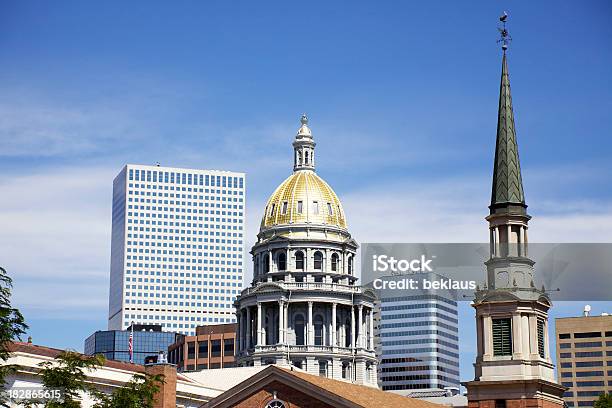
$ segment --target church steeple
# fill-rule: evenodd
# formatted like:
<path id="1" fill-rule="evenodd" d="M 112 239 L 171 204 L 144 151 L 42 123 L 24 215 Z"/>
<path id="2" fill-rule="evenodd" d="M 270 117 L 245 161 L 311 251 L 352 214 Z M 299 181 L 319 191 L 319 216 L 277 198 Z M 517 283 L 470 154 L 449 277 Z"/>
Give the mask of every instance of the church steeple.
<path id="1" fill-rule="evenodd" d="M 506 53 L 510 39 L 506 28 L 507 12 L 500 17 L 502 24 L 500 29 L 503 54 L 494 169 L 490 213 L 486 218 L 489 223 L 490 239 L 490 257 L 485 263 L 487 271 L 487 282 L 484 289 L 476 291 L 472 305 L 476 312 L 477 351 L 474 380 L 464 384 L 468 391 L 468 405 L 472 408 L 480 408 L 520 406 L 543 406 L 562 408 L 564 387 L 555 383 L 554 369 L 549 348 L 548 329 L 548 311 L 552 304 L 544 289 L 536 289 L 534 261 L 529 258 L 527 233 L 529 217 L 526 212 L 513 113 Z"/>
<path id="2" fill-rule="evenodd" d="M 522 181 L 511 94 L 507 60 L 507 50 L 510 39 L 506 25 L 507 14 L 503 14 L 500 20 L 504 26 L 500 30 L 503 54 L 499 98 L 495 153 L 490 211 L 488 218 L 490 231 L 490 258 L 487 262 L 488 276 L 488 288 L 515 291 L 527 288 L 526 296 L 532 296 L 533 280 L 533 262 L 528 257 L 527 233 L 530 217 L 527 213 Z"/>
<path id="3" fill-rule="evenodd" d="M 522 181 L 520 164 L 513 110 L 506 51 L 507 46 L 505 42 L 502 60 L 502 69 L 499 98 L 496 145 L 490 210 L 492 214 L 510 212 L 522 214 L 526 214 L 526 207 Z"/>
<path id="4" fill-rule="evenodd" d="M 306 114 L 303 114 L 301 118 L 301 126 L 298 131 L 293 143 L 294 151 L 294 171 L 303 170 L 315 170 L 315 160 L 314 153 L 316 144 L 313 139 L 311 130 L 308 126 L 308 118 Z"/>

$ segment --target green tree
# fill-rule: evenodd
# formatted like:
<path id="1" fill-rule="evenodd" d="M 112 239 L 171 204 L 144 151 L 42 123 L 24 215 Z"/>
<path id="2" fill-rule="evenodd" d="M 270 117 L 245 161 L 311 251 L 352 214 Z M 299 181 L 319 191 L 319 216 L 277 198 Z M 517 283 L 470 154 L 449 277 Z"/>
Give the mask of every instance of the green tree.
<path id="1" fill-rule="evenodd" d="M 116 390 L 110 395 L 99 392 L 96 392 L 95 396 L 99 401 L 93 408 L 152 408 L 155 401 L 155 396 L 164 380 L 163 375 L 137 374 L 129 382 L 122 387 Z"/>
<path id="2" fill-rule="evenodd" d="M 598 400 L 596 400 L 594 404 L 594 408 L 612 408 L 612 394 L 608 394 L 604 393 L 600 395 Z"/>
<path id="3" fill-rule="evenodd" d="M 55 361 L 44 362 L 39 364 L 42 368 L 40 372 L 45 389 L 60 388 L 64 390 L 64 402 L 49 401 L 45 404 L 46 408 L 77 408 L 81 405 L 77 400 L 79 396 L 80 392 L 91 393 L 96 393 L 95 389 L 86 382 L 87 372 L 93 371 L 98 367 L 104 364 L 105 359 L 102 355 L 88 356 L 72 351 L 63 351 L 56 357 Z"/>
<path id="4" fill-rule="evenodd" d="M 0 386 L 4 386 L 6 376 L 15 370 L 16 366 L 3 364 L 9 357 L 9 344 L 13 341 L 19 340 L 21 335 L 23 335 L 28 327 L 25 323 L 23 316 L 18 309 L 12 307 L 11 302 L 12 280 L 8 275 L 5 269 L 0 266 Z M 0 396 L 0 405 L 4 405 L 6 401 Z"/>

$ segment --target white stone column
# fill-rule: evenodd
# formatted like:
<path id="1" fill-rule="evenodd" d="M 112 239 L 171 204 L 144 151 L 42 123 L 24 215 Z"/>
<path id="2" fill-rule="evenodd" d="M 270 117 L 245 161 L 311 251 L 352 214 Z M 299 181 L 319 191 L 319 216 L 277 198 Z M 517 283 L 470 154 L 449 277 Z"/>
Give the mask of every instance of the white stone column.
<path id="1" fill-rule="evenodd" d="M 522 351 L 523 355 L 527 358 L 529 356 L 530 352 L 530 347 L 529 324 L 529 317 L 526 315 L 522 315 L 521 322 L 521 329 L 523 334 L 522 339 Z"/>
<path id="2" fill-rule="evenodd" d="M 242 309 L 239 309 L 238 316 L 238 334 L 237 332 L 238 340 L 238 349 L 240 353 L 244 348 L 244 336 L 243 336 L 245 321 L 243 311 Z"/>
<path id="3" fill-rule="evenodd" d="M 269 268 L 269 272 L 274 272 L 274 265 L 273 261 L 272 252 L 269 248 L 268 251 L 268 256 Z"/>
<path id="4" fill-rule="evenodd" d="M 351 343 L 350 341 L 351 348 L 355 348 L 355 322 L 354 307 L 352 304 L 350 308 L 351 320 Z"/>
<path id="5" fill-rule="evenodd" d="M 336 345 L 337 347 L 337 338 L 336 327 L 337 323 L 336 321 L 337 317 L 336 316 L 337 308 L 337 304 L 335 301 L 333 304 L 332 302 L 331 321 L 332 328 L 331 333 L 331 346 L 335 347 Z"/>
<path id="6" fill-rule="evenodd" d="M 363 305 L 360 304 L 358 307 L 358 324 L 357 329 L 358 327 L 357 343 L 357 347 L 362 347 L 363 345 L 364 340 L 363 331 Z"/>
<path id="7" fill-rule="evenodd" d="M 313 342 L 314 344 L 312 333 L 313 335 L 313 302 L 309 300 L 308 305 L 308 317 L 307 336 L 306 343 L 308 346 L 313 345 Z"/>
<path id="8" fill-rule="evenodd" d="M 512 314 L 512 346 L 513 358 L 518 359 L 523 358 L 522 349 L 522 330 L 521 317 L 520 313 L 517 312 Z"/>
<path id="9" fill-rule="evenodd" d="M 262 316 L 262 304 L 258 302 L 257 307 L 257 345 L 263 345 L 263 337 Z"/>
<path id="10" fill-rule="evenodd" d="M 529 316 L 529 327 L 530 349 L 530 359 L 539 359 L 538 353 L 537 334 L 537 317 L 531 313 Z"/>
<path id="11" fill-rule="evenodd" d="M 499 227 L 494 227 L 495 237 L 495 257 L 500 257 L 501 255 L 500 235 L 499 231 Z"/>
<path id="12" fill-rule="evenodd" d="M 490 360 L 493 355 L 492 332 L 492 321 L 491 316 L 483 316 L 481 319 L 481 323 L 483 326 L 483 343 L 484 349 L 483 360 Z"/>
<path id="13" fill-rule="evenodd" d="M 374 309 L 372 308 L 370 309 L 369 310 L 369 348 L 370 350 L 374 350 Z"/>
<path id="14" fill-rule="evenodd" d="M 251 337 L 252 329 L 251 322 L 250 307 L 246 306 L 246 344 L 245 349 L 249 349 L 251 345 Z"/>
<path id="15" fill-rule="evenodd" d="M 283 311 L 284 321 L 283 325 L 284 329 L 284 343 L 287 344 L 289 343 L 288 328 L 288 322 L 289 308 L 289 304 L 288 302 L 284 302 L 284 313 Z"/>
<path id="16" fill-rule="evenodd" d="M 279 299 L 278 303 L 279 307 L 278 318 L 278 342 L 276 343 L 284 343 L 284 301 Z"/>
<path id="17" fill-rule="evenodd" d="M 476 321 L 477 345 L 477 358 L 482 358 L 482 357 L 484 353 L 484 343 L 482 327 L 482 320 L 480 316 L 476 316 L 475 323 Z"/>
<path id="18" fill-rule="evenodd" d="M 548 320 L 544 320 L 544 339 L 545 357 L 544 357 L 547 361 L 551 361 L 550 352 L 550 346 L 548 334 Z M 612 364 L 612 363 L 608 362 L 608 364 Z"/>

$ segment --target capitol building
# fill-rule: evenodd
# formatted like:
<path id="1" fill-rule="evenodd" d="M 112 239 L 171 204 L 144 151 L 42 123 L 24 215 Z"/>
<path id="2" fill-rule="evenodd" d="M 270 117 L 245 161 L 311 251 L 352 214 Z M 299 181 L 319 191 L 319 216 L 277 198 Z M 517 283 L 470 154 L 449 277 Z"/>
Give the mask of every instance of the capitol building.
<path id="1" fill-rule="evenodd" d="M 374 293 L 357 285 L 355 273 L 355 258 L 358 245 L 349 232 L 342 204 L 333 190 L 315 171 L 315 144 L 307 117 L 303 114 L 300 127 L 293 143 L 294 155 L 293 173 L 275 190 L 267 202 L 256 242 L 251 251 L 254 267 L 254 276 L 251 286 L 242 291 L 235 304 L 238 324 L 237 363 L 242 366 L 255 366 L 271 364 L 297 367 L 313 374 L 377 387 L 377 362 L 374 349 Z"/>

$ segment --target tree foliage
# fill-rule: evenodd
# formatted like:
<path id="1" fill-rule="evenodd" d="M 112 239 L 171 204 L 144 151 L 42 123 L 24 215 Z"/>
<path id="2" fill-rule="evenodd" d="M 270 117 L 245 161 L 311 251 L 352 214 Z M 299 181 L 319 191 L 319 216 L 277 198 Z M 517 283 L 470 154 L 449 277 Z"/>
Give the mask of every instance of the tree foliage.
<path id="1" fill-rule="evenodd" d="M 93 371 L 104 364 L 105 359 L 102 355 L 88 356 L 72 351 L 64 351 L 58 355 L 54 361 L 45 362 L 40 364 L 43 384 L 46 389 L 61 388 L 64 392 L 64 402 L 50 401 L 46 403 L 45 408 L 77 408 L 81 406 L 78 400 L 81 393 L 89 394 L 92 398 L 98 401 L 93 407 L 98 408 L 152 408 L 155 400 L 156 395 L 164 381 L 163 375 L 137 374 L 125 385 L 117 389 L 110 395 L 100 391 L 86 381 L 88 372 Z"/>
<path id="2" fill-rule="evenodd" d="M 64 402 L 49 401 L 46 405 L 47 408 L 77 408 L 81 406 L 78 400 L 80 392 L 91 393 L 96 391 L 86 382 L 87 372 L 92 371 L 104 364 L 105 359 L 102 355 L 86 356 L 73 351 L 63 351 L 56 357 L 55 361 L 44 362 L 39 364 L 42 368 L 40 372 L 44 387 L 48 389 L 61 388 L 64 392 Z"/>
<path id="3" fill-rule="evenodd" d="M 4 268 L 0 267 L 0 386 L 4 386 L 6 376 L 15 370 L 16 366 L 3 364 L 9 357 L 9 351 L 8 347 L 10 342 L 18 340 L 25 332 L 28 327 L 25 323 L 23 316 L 17 308 L 12 307 L 11 303 L 12 281 Z M 5 404 L 2 398 L 0 395 L 0 404 Z"/>
<path id="4" fill-rule="evenodd" d="M 116 390 L 110 395 L 99 392 L 97 392 L 95 397 L 99 401 L 93 408 L 152 408 L 155 400 L 156 394 L 159 390 L 161 385 L 164 381 L 163 375 L 135 374 L 131 381 L 126 384 L 122 387 Z"/>
<path id="5" fill-rule="evenodd" d="M 594 408 L 612 408 L 612 394 L 608 394 L 604 393 L 600 395 L 598 400 L 596 400 L 594 404 Z"/>

